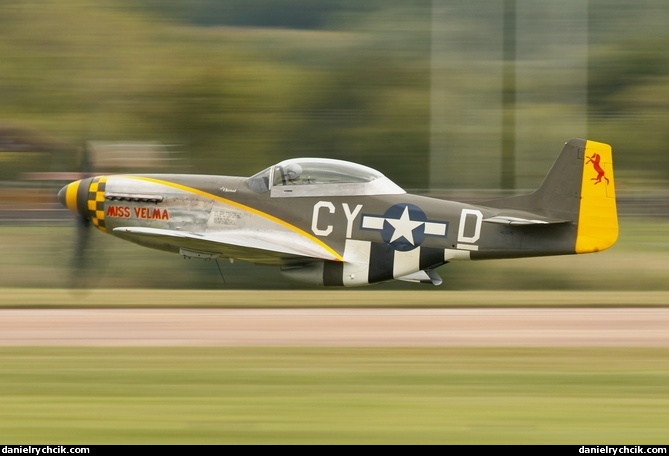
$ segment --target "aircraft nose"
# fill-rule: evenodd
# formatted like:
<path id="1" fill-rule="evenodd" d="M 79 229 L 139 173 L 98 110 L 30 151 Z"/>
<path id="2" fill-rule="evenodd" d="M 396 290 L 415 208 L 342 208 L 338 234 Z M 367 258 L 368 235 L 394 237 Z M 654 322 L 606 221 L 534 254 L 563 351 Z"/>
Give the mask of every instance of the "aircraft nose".
<path id="1" fill-rule="evenodd" d="M 71 211 L 75 213 L 80 213 L 78 202 L 78 196 L 79 190 L 81 186 L 81 180 L 79 180 L 64 186 L 58 193 L 57 197 L 59 202 L 65 207 Z"/>
<path id="2" fill-rule="evenodd" d="M 58 192 L 57 198 L 58 198 L 59 203 L 65 207 L 67 207 L 66 198 L 67 190 L 69 186 L 69 184 L 65 186 Z"/>

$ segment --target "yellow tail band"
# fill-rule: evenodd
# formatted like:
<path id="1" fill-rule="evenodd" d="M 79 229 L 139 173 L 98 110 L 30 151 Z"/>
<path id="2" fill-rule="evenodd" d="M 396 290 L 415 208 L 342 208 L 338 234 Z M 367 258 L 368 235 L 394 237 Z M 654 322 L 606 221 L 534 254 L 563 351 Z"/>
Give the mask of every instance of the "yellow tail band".
<path id="1" fill-rule="evenodd" d="M 613 162 L 611 146 L 607 144 L 591 141 L 586 141 L 586 146 L 583 152 L 583 168 L 581 188 L 581 196 L 575 249 L 576 253 L 585 253 L 596 252 L 606 249 L 614 244 L 619 236 L 613 167 Z"/>

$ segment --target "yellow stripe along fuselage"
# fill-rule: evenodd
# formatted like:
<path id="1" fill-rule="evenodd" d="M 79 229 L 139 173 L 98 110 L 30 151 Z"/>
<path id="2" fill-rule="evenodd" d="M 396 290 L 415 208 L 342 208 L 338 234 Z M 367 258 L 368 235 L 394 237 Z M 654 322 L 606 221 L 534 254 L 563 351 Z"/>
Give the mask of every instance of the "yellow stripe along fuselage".
<path id="1" fill-rule="evenodd" d="M 184 185 L 159 179 L 148 177 L 132 175 L 124 175 L 123 177 L 149 182 L 174 188 L 191 193 L 226 204 L 233 206 L 237 208 L 262 217 L 278 224 L 304 237 L 317 244 L 327 251 L 338 261 L 343 261 L 343 257 L 339 253 L 319 239 L 303 230 L 277 217 L 254 208 L 223 197 L 218 196 L 208 192 Z"/>

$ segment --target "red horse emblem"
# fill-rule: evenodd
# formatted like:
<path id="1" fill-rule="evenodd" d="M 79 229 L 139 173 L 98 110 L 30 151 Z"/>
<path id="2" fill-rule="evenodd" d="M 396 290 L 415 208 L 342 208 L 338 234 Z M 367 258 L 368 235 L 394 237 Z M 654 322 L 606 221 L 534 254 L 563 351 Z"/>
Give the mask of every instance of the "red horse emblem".
<path id="1" fill-rule="evenodd" d="M 590 179 L 596 181 L 595 185 L 601 182 L 603 177 L 608 185 L 610 180 L 605 176 L 605 170 L 600 166 L 601 157 L 598 153 L 593 153 L 593 155 L 589 157 L 586 164 L 593 163 L 593 168 L 597 173 L 597 177 Z"/>

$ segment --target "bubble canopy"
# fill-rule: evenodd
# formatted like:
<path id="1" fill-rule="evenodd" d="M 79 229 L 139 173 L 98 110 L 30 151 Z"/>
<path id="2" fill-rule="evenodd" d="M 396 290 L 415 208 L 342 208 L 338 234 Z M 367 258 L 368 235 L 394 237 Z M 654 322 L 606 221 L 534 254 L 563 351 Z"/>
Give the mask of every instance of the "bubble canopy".
<path id="1" fill-rule="evenodd" d="M 248 179 L 248 184 L 251 189 L 259 193 L 270 191 L 272 197 L 291 196 L 313 196 L 336 195 L 347 196 L 358 195 L 393 194 L 402 194 L 406 192 L 377 170 L 360 164 L 340 160 L 320 158 L 297 158 L 283 161 L 256 174 Z"/>

